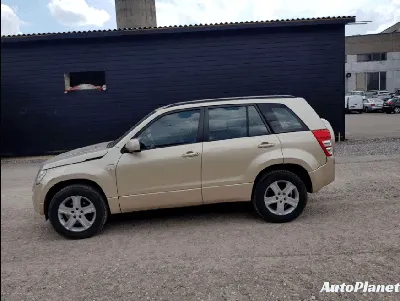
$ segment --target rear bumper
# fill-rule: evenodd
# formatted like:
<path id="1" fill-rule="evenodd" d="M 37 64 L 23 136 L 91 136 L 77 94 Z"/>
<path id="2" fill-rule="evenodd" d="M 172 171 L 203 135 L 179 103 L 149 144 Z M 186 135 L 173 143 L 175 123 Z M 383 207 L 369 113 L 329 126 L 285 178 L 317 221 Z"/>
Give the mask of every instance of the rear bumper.
<path id="1" fill-rule="evenodd" d="M 383 107 L 383 111 L 386 112 L 393 112 L 394 110 L 394 108 L 392 107 Z"/>
<path id="2" fill-rule="evenodd" d="M 383 110 L 383 107 L 377 107 L 373 106 L 375 107 L 368 107 L 370 106 L 366 107 L 369 109 L 367 110 L 374 111 Z"/>
<path id="3" fill-rule="evenodd" d="M 333 156 L 327 158 L 327 162 L 326 164 L 311 172 L 309 172 L 310 180 L 311 178 L 312 187 L 312 191 L 313 193 L 317 192 L 322 188 L 333 182 L 335 179 L 335 157 Z"/>

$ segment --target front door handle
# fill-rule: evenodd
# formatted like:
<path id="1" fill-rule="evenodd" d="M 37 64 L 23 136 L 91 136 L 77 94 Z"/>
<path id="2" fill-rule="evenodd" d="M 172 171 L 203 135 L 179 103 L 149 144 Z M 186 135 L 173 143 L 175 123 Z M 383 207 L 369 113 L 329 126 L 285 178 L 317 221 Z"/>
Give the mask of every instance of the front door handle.
<path id="1" fill-rule="evenodd" d="M 201 154 L 198 152 L 189 151 L 181 156 L 184 158 L 187 158 L 199 156 Z"/>
<path id="2" fill-rule="evenodd" d="M 267 142 L 263 142 L 257 146 L 259 147 L 257 148 L 270 148 L 276 145 L 273 143 Z"/>

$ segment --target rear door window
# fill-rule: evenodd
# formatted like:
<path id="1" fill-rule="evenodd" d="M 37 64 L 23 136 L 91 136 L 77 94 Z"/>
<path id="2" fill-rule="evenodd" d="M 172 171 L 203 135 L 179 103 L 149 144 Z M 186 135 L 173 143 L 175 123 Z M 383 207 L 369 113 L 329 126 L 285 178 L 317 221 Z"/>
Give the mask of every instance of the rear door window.
<path id="1" fill-rule="evenodd" d="M 290 132 L 305 131 L 309 130 L 302 120 L 290 109 L 286 106 L 282 104 L 272 104 L 264 103 L 262 104 L 258 104 L 259 108 L 269 125 L 276 134 Z"/>
<path id="2" fill-rule="evenodd" d="M 267 135 L 270 134 L 270 133 L 256 108 L 253 106 L 248 106 L 248 125 L 249 135 L 250 137 Z"/>
<path id="3" fill-rule="evenodd" d="M 247 126 L 246 107 L 242 106 L 231 106 L 233 107 L 208 108 L 209 124 L 209 141 L 213 141 L 231 139 L 243 137 L 247 137 Z"/>
<path id="4" fill-rule="evenodd" d="M 208 141 L 214 141 L 247 137 L 261 136 L 271 134 L 259 113 L 257 109 L 253 104 L 248 106 L 224 106 L 222 107 L 208 108 Z"/>

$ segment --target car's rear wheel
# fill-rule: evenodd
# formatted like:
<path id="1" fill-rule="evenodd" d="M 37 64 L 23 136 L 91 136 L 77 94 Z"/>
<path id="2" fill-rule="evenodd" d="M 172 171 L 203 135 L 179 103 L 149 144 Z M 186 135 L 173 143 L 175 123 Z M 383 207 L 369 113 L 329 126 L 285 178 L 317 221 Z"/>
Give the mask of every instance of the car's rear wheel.
<path id="1" fill-rule="evenodd" d="M 79 239 L 88 238 L 98 233 L 104 225 L 108 216 L 108 209 L 104 197 L 95 189 L 90 186 L 77 184 L 65 187 L 55 194 L 49 205 L 49 219 L 54 229 L 60 234 L 68 238 L 74 238 Z"/>
<path id="2" fill-rule="evenodd" d="M 364 110 L 367 114 L 369 111 L 368 107 L 365 107 Z"/>
<path id="3" fill-rule="evenodd" d="M 252 201 L 255 209 L 263 219 L 269 222 L 279 223 L 290 222 L 299 216 L 303 211 L 306 205 L 308 196 L 306 187 L 303 181 L 295 174 L 289 171 L 283 170 L 277 170 L 268 173 L 262 177 L 262 178 L 256 185 Z"/>
<path id="4" fill-rule="evenodd" d="M 400 113 L 400 107 L 396 107 L 395 106 L 394 111 L 396 114 Z"/>

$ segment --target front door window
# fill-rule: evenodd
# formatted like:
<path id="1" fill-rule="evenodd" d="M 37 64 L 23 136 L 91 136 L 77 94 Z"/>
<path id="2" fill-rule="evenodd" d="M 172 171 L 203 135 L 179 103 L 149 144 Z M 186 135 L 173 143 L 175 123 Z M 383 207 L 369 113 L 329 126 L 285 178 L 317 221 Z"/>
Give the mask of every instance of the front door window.
<path id="1" fill-rule="evenodd" d="M 147 149 L 151 149 L 189 144 L 196 143 L 200 117 L 200 109 L 190 110 L 177 112 L 165 115 L 155 121 L 151 124 L 140 134 L 138 138 L 141 144 L 141 148 L 145 150 Z"/>

